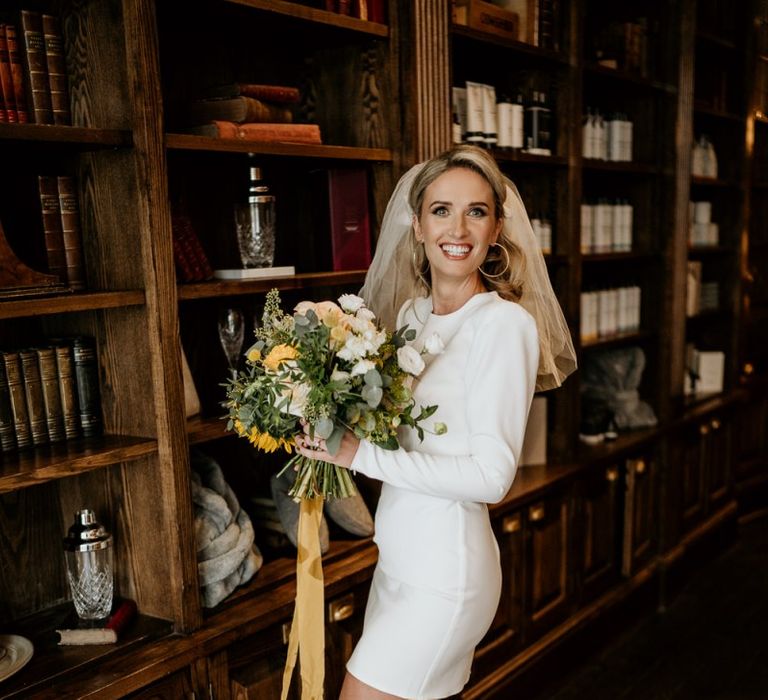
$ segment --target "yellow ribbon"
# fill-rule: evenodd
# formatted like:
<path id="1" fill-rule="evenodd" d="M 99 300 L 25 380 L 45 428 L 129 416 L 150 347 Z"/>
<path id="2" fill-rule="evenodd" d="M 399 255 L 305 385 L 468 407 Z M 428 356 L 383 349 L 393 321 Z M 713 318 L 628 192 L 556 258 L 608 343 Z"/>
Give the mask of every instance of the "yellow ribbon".
<path id="1" fill-rule="evenodd" d="M 323 505 L 323 497 L 300 500 L 300 513 L 298 533 L 297 574 L 297 587 L 294 614 L 290 632 L 286 665 L 283 676 L 281 700 L 286 700 L 298 654 L 300 654 L 301 700 L 322 700 L 324 677 L 324 589 L 319 534 Z"/>

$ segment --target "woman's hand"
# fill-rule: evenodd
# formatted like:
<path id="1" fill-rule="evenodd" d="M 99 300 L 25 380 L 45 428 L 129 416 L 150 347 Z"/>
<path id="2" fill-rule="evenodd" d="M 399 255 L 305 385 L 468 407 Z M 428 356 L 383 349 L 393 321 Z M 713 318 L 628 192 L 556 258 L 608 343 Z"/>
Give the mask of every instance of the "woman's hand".
<path id="1" fill-rule="evenodd" d="M 304 434 L 296 436 L 295 440 L 297 452 L 305 457 L 331 463 L 346 468 L 350 468 L 358 449 L 360 441 L 351 431 L 345 431 L 338 451 L 335 456 L 328 453 L 325 440 L 318 437 L 309 438 L 309 424 L 303 424 Z"/>

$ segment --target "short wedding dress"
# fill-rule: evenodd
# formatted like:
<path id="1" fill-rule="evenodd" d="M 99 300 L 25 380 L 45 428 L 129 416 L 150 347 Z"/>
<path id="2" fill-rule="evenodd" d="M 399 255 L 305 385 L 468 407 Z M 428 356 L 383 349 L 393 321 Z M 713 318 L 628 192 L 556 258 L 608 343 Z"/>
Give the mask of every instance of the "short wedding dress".
<path id="1" fill-rule="evenodd" d="M 501 577 L 498 548 L 490 523 L 486 503 L 498 502 L 505 496 L 514 479 L 535 384 L 540 351 L 535 320 L 520 306 L 489 292 L 472 296 L 461 309 L 446 315 L 433 315 L 430 297 L 406 304 L 398 316 L 398 328 L 406 324 L 417 331 L 416 348 L 421 349 L 427 339 L 437 332 L 446 348 L 441 354 L 423 356 L 428 365 L 413 388 L 416 406 L 438 405 L 438 410 L 424 425 L 431 430 L 434 422 L 446 423 L 446 435 L 426 434 L 422 443 L 410 428 L 400 432 L 401 448 L 390 452 L 362 440 L 351 469 L 384 482 L 374 524 L 379 554 L 365 615 L 363 634 L 346 667 L 353 676 L 378 690 L 406 698 L 431 700 L 457 694 L 468 682 L 474 649 L 491 625 L 500 599 Z"/>

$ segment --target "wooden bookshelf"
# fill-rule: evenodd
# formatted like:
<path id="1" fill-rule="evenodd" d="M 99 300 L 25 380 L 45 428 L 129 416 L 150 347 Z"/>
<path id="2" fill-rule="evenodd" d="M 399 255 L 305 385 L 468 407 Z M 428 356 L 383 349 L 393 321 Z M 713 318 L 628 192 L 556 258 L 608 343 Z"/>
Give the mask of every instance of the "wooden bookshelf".
<path id="1" fill-rule="evenodd" d="M 132 306 L 142 306 L 145 302 L 145 293 L 141 290 L 128 290 L 124 291 L 96 292 L 87 292 L 21 299 L 0 299 L 0 319 L 40 316 L 100 309 L 118 308 Z"/>
<path id="2" fill-rule="evenodd" d="M 128 130 L 53 125 L 21 124 L 0 123 L 0 141 L 9 144 L 16 142 L 23 142 L 46 143 L 49 147 L 58 146 L 69 146 L 83 150 L 106 148 L 127 147 L 132 144 L 132 132 Z"/>
<path id="3" fill-rule="evenodd" d="M 514 40 L 488 33 L 482 32 L 467 26 L 451 24 L 451 35 L 457 39 L 463 39 L 480 44 L 492 45 L 503 48 L 516 55 L 530 59 L 534 59 L 548 63 L 567 65 L 568 61 L 567 57 L 561 53 L 541 48 L 532 44 Z"/>

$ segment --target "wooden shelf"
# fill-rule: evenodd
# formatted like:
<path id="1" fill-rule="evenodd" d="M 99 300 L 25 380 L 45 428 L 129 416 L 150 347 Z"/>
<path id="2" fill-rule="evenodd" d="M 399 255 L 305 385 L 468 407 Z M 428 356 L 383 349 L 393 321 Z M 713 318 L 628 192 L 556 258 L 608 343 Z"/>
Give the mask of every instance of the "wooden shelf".
<path id="1" fill-rule="evenodd" d="M 336 286 L 356 284 L 362 284 L 365 276 L 365 270 L 312 273 L 307 273 L 284 277 L 247 280 L 220 280 L 191 284 L 185 284 L 178 287 L 178 299 L 184 300 L 263 293 L 275 288 L 282 290 L 295 290 L 326 286 Z"/>
<path id="2" fill-rule="evenodd" d="M 194 445 L 229 436 L 234 434 L 226 430 L 227 420 L 219 417 L 209 418 L 205 418 L 198 416 L 187 419 L 187 431 L 189 444 Z"/>
<path id="3" fill-rule="evenodd" d="M 568 59 L 564 54 L 535 46 L 530 44 L 482 32 L 463 25 L 451 24 L 451 34 L 456 37 L 478 43 L 499 46 L 527 57 L 560 64 L 568 65 Z"/>
<path id="4" fill-rule="evenodd" d="M 659 436 L 661 432 L 660 427 L 653 427 L 620 433 L 617 439 L 593 445 L 579 444 L 577 456 L 580 463 L 585 464 L 592 464 L 600 462 L 616 461 L 621 458 L 627 453 L 641 448 Z"/>
<path id="5" fill-rule="evenodd" d="M 672 94 L 677 93 L 677 88 L 672 85 L 641 76 L 637 74 L 617 69 L 610 68 L 596 64 L 588 63 L 584 65 L 584 73 L 585 77 L 598 78 L 604 78 L 615 81 L 625 83 L 630 86 L 634 87 L 639 86 L 654 90 L 658 90 Z"/>
<path id="6" fill-rule="evenodd" d="M 61 294 L 53 296 L 30 297 L 22 299 L 0 299 L 0 319 L 37 316 L 130 306 L 142 306 L 145 302 L 145 294 L 143 290 L 128 290 L 109 292 L 88 292 Z"/>
<path id="7" fill-rule="evenodd" d="M 581 346 L 583 350 L 590 350 L 596 348 L 603 349 L 628 344 L 646 342 L 653 334 L 647 331 L 637 331 L 639 332 L 624 333 L 581 342 Z"/>
<path id="8" fill-rule="evenodd" d="M 609 262 L 621 262 L 625 261 L 644 262 L 656 259 L 658 255 L 652 252 L 632 251 L 625 251 L 622 252 L 588 253 L 582 254 L 582 262 L 586 264 Z"/>
<path id="9" fill-rule="evenodd" d="M 155 453 L 157 449 L 157 440 L 148 438 L 114 435 L 106 435 L 98 438 L 81 438 L 0 455 L 0 493 L 7 493 L 19 489 L 120 463 L 137 459 Z"/>
<path id="10" fill-rule="evenodd" d="M 492 149 L 491 152 L 495 160 L 505 163 L 516 163 L 558 167 L 567 167 L 568 162 L 566 157 L 554 155 L 550 156 L 531 154 L 518 150 L 514 150 Z"/>
<path id="11" fill-rule="evenodd" d="M 67 126 L 31 124 L 16 124 L 0 123 L 0 140 L 7 142 L 44 142 L 48 145 L 58 144 L 66 146 L 74 146 L 90 148 L 103 148 L 124 147 L 132 145 L 132 133 L 128 130 L 102 129 Z"/>
<path id="12" fill-rule="evenodd" d="M 734 123 L 743 127 L 745 117 L 732 113 L 706 107 L 694 107 L 694 117 L 698 116 L 709 117 Z"/>
<path id="13" fill-rule="evenodd" d="M 224 0 L 228 3 L 265 11 L 309 22 L 326 25 L 380 37 L 389 37 L 389 27 L 385 25 L 306 6 L 293 2 L 281 0 Z"/>
<path id="14" fill-rule="evenodd" d="M 318 159 L 372 161 L 390 162 L 394 158 L 390 149 L 363 148 L 318 144 L 306 144 L 281 142 L 275 143 L 268 143 L 183 134 L 167 133 L 166 138 L 166 148 L 173 150 L 183 150 L 217 152 L 252 153 L 263 155 L 285 156 Z"/>
<path id="15" fill-rule="evenodd" d="M 581 161 L 584 171 L 621 173 L 645 175 L 659 174 L 660 170 L 656 165 L 636 162 L 620 162 L 585 158 Z"/>
<path id="16" fill-rule="evenodd" d="M 77 628 L 78 622 L 71 601 L 37 613 L 13 624 L 13 632 L 26 637 L 34 644 L 34 655 L 27 665 L 10 678 L 4 681 L 2 687 L 3 698 L 10 699 L 57 694 L 49 688 L 53 681 L 66 683 L 68 678 L 82 672 L 93 673 L 93 668 L 103 664 L 116 662 L 120 657 L 136 655 L 142 649 L 149 648 L 151 644 L 171 634 L 171 624 L 164 620 L 139 614 L 127 627 L 116 644 L 77 646 L 59 646 L 55 630 Z M 121 664 L 115 663 L 117 669 Z"/>

